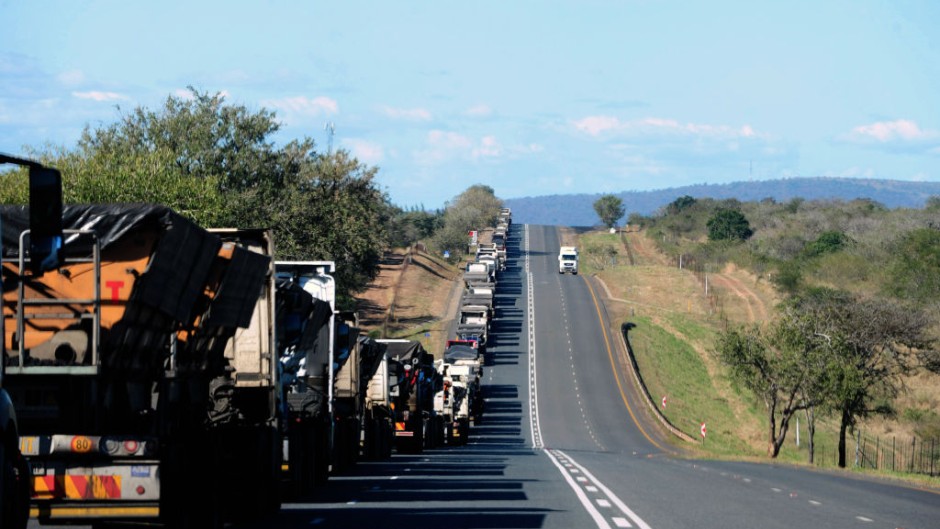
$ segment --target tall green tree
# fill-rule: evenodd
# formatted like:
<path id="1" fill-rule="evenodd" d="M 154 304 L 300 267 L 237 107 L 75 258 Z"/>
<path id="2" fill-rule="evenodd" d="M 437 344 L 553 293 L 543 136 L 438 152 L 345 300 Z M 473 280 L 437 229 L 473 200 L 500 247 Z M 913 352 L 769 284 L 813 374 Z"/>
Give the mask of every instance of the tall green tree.
<path id="1" fill-rule="evenodd" d="M 685 196 L 679 197 L 665 207 L 667 214 L 677 214 L 691 207 L 697 203 L 696 199 L 688 195 L 683 195 Z"/>
<path id="2" fill-rule="evenodd" d="M 799 411 L 810 409 L 824 402 L 827 396 L 829 367 L 815 343 L 815 337 L 805 334 L 806 322 L 793 313 L 785 315 L 765 328 L 756 326 L 729 328 L 719 334 L 716 349 L 717 356 L 723 364 L 729 367 L 732 379 L 754 393 L 765 404 L 767 416 L 768 454 L 773 458 L 777 457 L 786 438 L 791 420 Z"/>
<path id="3" fill-rule="evenodd" d="M 252 111 L 243 106 L 227 104 L 221 93 L 200 92 L 191 88 L 187 97 L 171 96 L 156 111 L 141 106 L 123 114 L 117 122 L 85 129 L 75 148 L 50 147 L 33 153 L 45 163 L 62 169 L 65 202 L 76 203 L 136 202 L 147 201 L 165 204 L 207 227 L 258 227 L 274 229 L 277 258 L 336 260 L 338 285 L 346 300 L 349 293 L 359 291 L 378 273 L 378 262 L 387 242 L 386 226 L 391 208 L 387 198 L 374 181 L 377 168 L 366 166 L 342 150 L 325 156 L 316 152 L 314 141 L 308 138 L 295 139 L 277 147 L 271 137 L 281 128 L 274 113 L 268 110 Z M 21 195 L 18 183 L 10 194 L 13 199 Z"/>
<path id="4" fill-rule="evenodd" d="M 722 208 L 717 210 L 709 219 L 706 224 L 708 231 L 708 238 L 713 241 L 724 240 L 746 240 L 754 233 L 747 219 L 742 212 L 735 209 L 726 209 Z"/>
<path id="5" fill-rule="evenodd" d="M 317 156 L 303 166 L 301 171 L 287 179 L 283 188 L 273 197 L 274 202 L 254 221 L 255 225 L 275 226 L 279 235 L 278 254 L 282 259 L 301 260 L 324 259 L 337 261 L 336 281 L 348 292 L 361 291 L 377 275 L 382 254 L 387 245 L 386 227 L 390 220 L 390 210 L 387 206 L 387 199 L 373 181 L 378 169 L 364 165 L 343 149 L 328 155 Z"/>
<path id="6" fill-rule="evenodd" d="M 808 322 L 819 347 L 824 350 L 834 368 L 829 379 L 828 404 L 840 420 L 839 445 L 839 467 L 846 467 L 846 434 L 856 426 L 858 419 L 876 413 L 887 412 L 879 405 L 886 400 L 895 397 L 902 388 L 902 376 L 921 366 L 939 366 L 935 340 L 930 333 L 931 318 L 923 311 L 885 299 L 865 298 L 845 292 L 829 289 L 813 289 L 792 301 L 793 307 Z"/>
<path id="7" fill-rule="evenodd" d="M 616 224 L 625 214 L 625 209 L 620 198 L 611 194 L 604 194 L 593 203 L 594 209 L 601 221 L 608 229 L 613 228 Z"/>
<path id="8" fill-rule="evenodd" d="M 447 204 L 443 217 L 443 225 L 433 238 L 433 244 L 437 250 L 450 252 L 453 260 L 466 251 L 468 246 L 468 230 L 479 230 L 495 226 L 496 220 L 503 203 L 495 194 L 494 190 L 488 186 L 477 184 L 464 191 Z"/>

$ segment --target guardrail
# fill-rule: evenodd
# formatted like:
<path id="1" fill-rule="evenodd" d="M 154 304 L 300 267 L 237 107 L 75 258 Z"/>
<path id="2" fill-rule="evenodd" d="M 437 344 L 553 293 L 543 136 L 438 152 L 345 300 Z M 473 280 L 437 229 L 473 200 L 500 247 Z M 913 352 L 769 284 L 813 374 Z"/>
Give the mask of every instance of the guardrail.
<path id="1" fill-rule="evenodd" d="M 640 374 L 640 370 L 628 338 L 628 333 L 630 329 L 635 327 L 635 324 L 628 322 L 624 322 L 621 326 L 620 336 L 630 362 L 630 369 L 637 385 L 642 391 L 644 399 L 655 417 L 659 420 L 668 431 L 677 437 L 687 442 L 695 444 L 699 444 L 699 442 L 673 425 L 662 413 L 653 400 Z"/>

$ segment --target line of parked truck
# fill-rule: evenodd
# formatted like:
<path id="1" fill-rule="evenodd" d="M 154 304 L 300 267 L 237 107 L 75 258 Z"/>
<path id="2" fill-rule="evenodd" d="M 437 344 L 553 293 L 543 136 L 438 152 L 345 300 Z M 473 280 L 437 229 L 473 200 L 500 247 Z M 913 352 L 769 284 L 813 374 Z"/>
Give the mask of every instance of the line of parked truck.
<path id="1" fill-rule="evenodd" d="M 505 242 L 512 217 L 507 209 L 499 215 L 502 238 L 477 253 L 475 262 L 486 267 L 486 277 L 471 281 L 469 271 L 456 336 L 437 359 L 417 341 L 373 339 L 360 330 L 356 314 L 336 310 L 335 264 L 329 261 L 275 262 L 273 234 L 270 230 L 204 229 L 164 206 L 110 204 L 63 207 L 51 231 L 24 206 L 2 206 L 3 342 L 0 397 L 9 402 L 0 412 L 16 416 L 2 426 L 14 430 L 0 445 L 7 457 L 2 472 L 4 527 L 24 527 L 27 496 L 31 515 L 43 523 L 150 521 L 177 527 L 219 527 L 224 521 L 276 511 L 283 495 L 300 497 L 361 459 L 384 459 L 393 453 L 466 442 L 471 423 L 480 419 L 484 408 L 480 385 L 498 271 L 505 266 Z"/>

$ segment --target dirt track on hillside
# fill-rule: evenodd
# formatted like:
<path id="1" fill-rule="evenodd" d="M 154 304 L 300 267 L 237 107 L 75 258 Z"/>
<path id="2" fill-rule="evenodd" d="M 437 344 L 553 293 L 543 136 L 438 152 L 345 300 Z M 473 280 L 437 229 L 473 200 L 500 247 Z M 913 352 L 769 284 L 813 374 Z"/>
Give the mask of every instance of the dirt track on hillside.
<path id="1" fill-rule="evenodd" d="M 740 301 L 747 315 L 747 322 L 751 323 L 761 321 L 766 321 L 769 316 L 769 312 L 767 304 L 758 294 L 743 281 L 731 273 L 710 274 L 708 277 L 711 284 L 711 288 L 715 288 L 720 292 L 725 292 L 730 294 Z"/>

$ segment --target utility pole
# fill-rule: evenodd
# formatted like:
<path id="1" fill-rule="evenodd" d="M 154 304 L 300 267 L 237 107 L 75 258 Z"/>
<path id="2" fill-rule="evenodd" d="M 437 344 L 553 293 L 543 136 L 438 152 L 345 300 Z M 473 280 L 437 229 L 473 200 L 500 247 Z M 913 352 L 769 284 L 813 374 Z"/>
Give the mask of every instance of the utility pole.
<path id="1" fill-rule="evenodd" d="M 331 121 L 326 123 L 324 129 L 328 134 L 328 155 L 332 154 L 333 137 L 335 133 L 335 124 Z"/>

